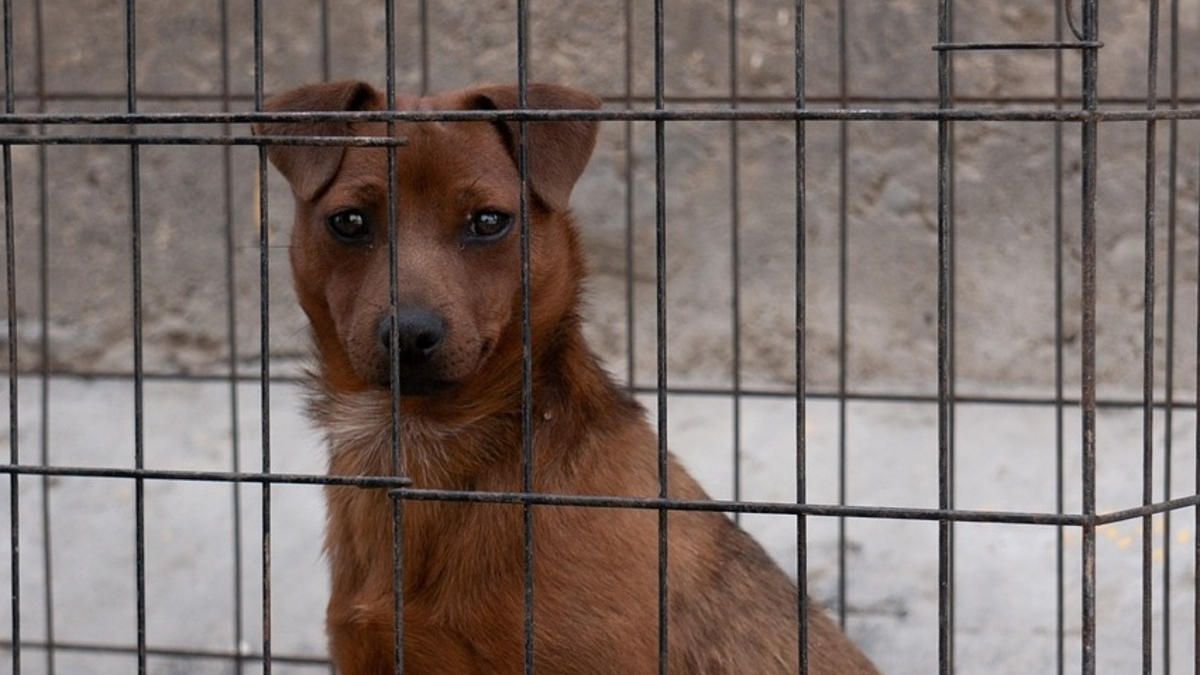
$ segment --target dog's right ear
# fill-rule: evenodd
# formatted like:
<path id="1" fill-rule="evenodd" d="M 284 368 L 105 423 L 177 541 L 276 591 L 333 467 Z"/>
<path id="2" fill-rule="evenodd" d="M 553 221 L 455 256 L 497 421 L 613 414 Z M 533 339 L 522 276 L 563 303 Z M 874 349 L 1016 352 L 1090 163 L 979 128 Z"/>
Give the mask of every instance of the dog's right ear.
<path id="1" fill-rule="evenodd" d="M 311 112 L 381 110 L 384 104 L 382 94 L 368 84 L 358 81 L 341 81 L 302 86 L 273 96 L 264 102 L 264 112 Z M 345 148 L 341 146 L 287 145 L 268 145 L 267 156 L 289 182 L 298 199 L 311 200 L 328 186 L 340 165 Z M 266 122 L 253 124 L 253 133 L 260 136 L 351 136 L 350 124 L 336 121 L 319 122 Z"/>

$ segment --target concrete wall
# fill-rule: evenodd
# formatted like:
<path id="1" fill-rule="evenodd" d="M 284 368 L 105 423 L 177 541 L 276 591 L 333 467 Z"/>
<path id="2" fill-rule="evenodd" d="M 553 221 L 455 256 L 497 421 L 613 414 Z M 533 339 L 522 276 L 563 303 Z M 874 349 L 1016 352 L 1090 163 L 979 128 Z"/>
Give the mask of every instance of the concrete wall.
<path id="1" fill-rule="evenodd" d="M 846 377 L 851 390 L 933 392 L 936 384 L 936 123 L 925 122 L 808 123 L 807 128 L 807 334 L 810 389 L 829 390 L 837 383 L 839 234 L 845 228 L 847 247 Z M 676 384 L 725 386 L 732 380 L 731 171 L 736 162 L 739 178 L 741 365 L 746 386 L 788 388 L 794 380 L 795 132 L 792 123 L 744 122 L 737 126 L 738 156 L 732 156 L 729 123 L 668 123 L 666 137 L 670 374 Z M 970 122 L 955 127 L 958 376 L 961 391 L 1046 394 L 1054 379 L 1054 125 L 1047 123 Z M 30 369 L 41 361 L 43 289 L 48 310 L 45 357 L 54 371 L 127 371 L 133 362 L 130 152 L 125 146 L 70 145 L 13 147 L 19 361 Z M 228 368 L 228 296 L 235 300 L 237 358 L 244 368 L 255 369 L 260 329 L 255 149 L 232 149 L 228 171 L 221 147 L 146 146 L 139 157 L 145 363 L 154 372 L 224 373 Z M 638 382 L 654 383 L 654 146 L 652 125 L 633 123 L 627 148 L 625 124 L 606 123 L 595 158 L 574 200 L 594 265 L 590 314 L 595 345 L 625 373 L 625 171 L 632 160 L 635 322 Z M 839 55 L 837 2 L 807 3 L 807 94 L 813 107 L 836 107 L 843 88 L 853 108 L 929 108 L 936 95 L 936 2 L 846 2 L 847 45 Z M 793 2 L 762 0 L 738 4 L 736 68 L 730 69 L 728 3 L 713 0 L 666 2 L 665 89 L 675 107 L 727 106 L 733 69 L 744 105 L 779 106 L 794 94 Z M 1133 395 L 1141 378 L 1145 124 L 1101 124 L 1098 205 L 1099 378 L 1102 395 Z M 107 0 L 45 0 L 42 59 L 38 62 L 31 0 L 14 2 L 14 68 L 18 111 L 95 112 L 125 110 L 125 53 L 123 4 Z M 650 2 L 632 3 L 632 52 L 626 53 L 624 2 L 530 1 L 531 77 L 591 88 L 620 109 L 629 67 L 638 108 L 653 94 L 653 24 Z M 223 70 L 219 2 L 137 2 L 137 109 L 149 112 L 220 111 Z M 382 2 L 334 2 L 326 55 L 316 0 L 266 0 L 263 25 L 264 81 L 268 92 L 330 76 L 384 81 Z M 1177 217 L 1177 384 L 1183 392 L 1194 387 L 1197 133 L 1193 123 L 1180 124 L 1175 202 L 1168 204 L 1168 125 L 1157 126 L 1156 359 L 1164 359 L 1168 209 Z M 429 2 L 429 88 L 516 78 L 515 1 L 459 2 Z M 959 106 L 1048 108 L 1055 91 L 1053 52 L 967 52 L 954 56 Z M 1144 108 L 1148 10 L 1143 2 L 1105 2 L 1101 19 L 1101 93 L 1108 108 Z M 305 326 L 291 299 L 285 252 L 291 211 L 287 188 L 272 172 L 268 231 L 271 350 L 279 365 L 305 355 Z M 1002 3 L 959 3 L 954 34 L 958 40 L 1052 40 L 1056 2 L 1014 0 Z M 1070 391 L 1078 341 L 1079 128 L 1062 127 L 1066 356 Z M 249 2 L 228 7 L 228 74 L 234 111 L 252 109 L 253 25 Z M 421 86 L 420 30 L 414 3 L 397 3 L 397 79 L 402 90 Z M 1199 20 L 1193 11 L 1181 17 L 1181 96 L 1197 95 Z M 1079 54 L 1063 55 L 1066 107 L 1077 107 Z M 142 134 L 221 133 L 212 127 L 142 127 Z M 48 129 L 47 133 L 125 133 L 115 128 Z M 227 289 L 226 252 L 231 251 L 234 283 Z M 1166 47 L 1158 90 L 1167 93 Z M 37 100 L 39 66 L 47 98 Z M 38 253 L 45 232 L 45 269 Z"/>

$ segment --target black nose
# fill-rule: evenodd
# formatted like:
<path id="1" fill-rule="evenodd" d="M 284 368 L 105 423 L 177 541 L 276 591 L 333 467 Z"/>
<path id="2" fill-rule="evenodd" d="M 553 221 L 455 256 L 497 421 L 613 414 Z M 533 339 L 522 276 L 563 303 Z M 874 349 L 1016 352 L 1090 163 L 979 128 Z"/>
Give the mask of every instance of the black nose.
<path id="1" fill-rule="evenodd" d="M 399 356 L 402 362 L 410 364 L 418 364 L 428 361 L 436 352 L 444 340 L 445 328 L 442 319 L 430 310 L 418 308 L 403 308 L 394 316 L 389 313 L 380 320 L 378 330 L 380 339 L 385 349 L 390 349 L 394 319 L 399 349 Z"/>

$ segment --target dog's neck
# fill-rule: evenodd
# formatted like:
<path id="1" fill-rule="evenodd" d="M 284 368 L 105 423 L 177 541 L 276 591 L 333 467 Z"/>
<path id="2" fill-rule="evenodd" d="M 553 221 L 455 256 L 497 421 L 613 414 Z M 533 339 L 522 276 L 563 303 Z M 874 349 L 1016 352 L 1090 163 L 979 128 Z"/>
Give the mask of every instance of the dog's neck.
<path id="1" fill-rule="evenodd" d="M 558 452 L 573 445 L 566 436 L 574 429 L 589 429 L 589 422 L 615 407 L 627 408 L 636 405 L 612 383 L 584 341 L 577 320 L 564 323 L 535 350 L 531 370 L 533 399 L 527 403 L 522 392 L 523 368 L 520 363 L 503 365 L 488 376 L 488 396 L 460 395 L 433 400 L 402 398 L 397 411 L 390 391 L 378 388 L 355 391 L 336 391 L 320 373 L 313 374 L 309 411 L 326 435 L 330 450 L 330 472 L 342 475 L 397 475 L 398 469 L 419 487 L 462 488 L 474 486 L 484 467 L 494 476 L 498 466 L 519 467 L 526 407 L 535 440 L 544 429 L 554 427 L 556 441 L 538 452 Z"/>

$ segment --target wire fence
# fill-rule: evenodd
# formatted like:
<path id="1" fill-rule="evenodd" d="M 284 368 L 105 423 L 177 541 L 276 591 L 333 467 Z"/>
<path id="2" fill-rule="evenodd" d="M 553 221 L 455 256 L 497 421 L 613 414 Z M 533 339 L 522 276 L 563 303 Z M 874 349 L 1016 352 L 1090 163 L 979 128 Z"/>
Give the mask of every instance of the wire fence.
<path id="1" fill-rule="evenodd" d="M 97 3 L 123 50 L 102 68 L 122 74 L 120 90 L 56 89 L 46 46 L 71 10 L 43 0 L 4 0 L 5 109 L 0 130 L 4 183 L 8 446 L 8 611 L 10 672 L 318 672 L 328 669 L 322 647 L 283 638 L 274 616 L 292 591 L 280 571 L 279 531 L 293 487 L 311 496 L 321 484 L 387 489 L 398 505 L 415 499 L 541 505 L 658 510 L 696 510 L 787 517 L 793 571 L 804 594 L 815 563 L 842 624 L 854 629 L 854 527 L 863 521 L 936 525 L 929 647 L 884 657 L 886 626 L 917 620 L 901 613 L 860 636 L 885 669 L 967 672 L 989 662 L 963 640 L 989 627 L 962 623 L 965 564 L 977 562 L 994 529 L 962 539 L 964 524 L 1031 526 L 1053 534 L 1051 567 L 1038 572 L 1052 582 L 1052 663 L 1057 672 L 1114 672 L 1128 662 L 1106 659 L 1109 612 L 1137 611 L 1136 666 L 1142 673 L 1198 672 L 1200 473 L 1200 431 L 1196 431 L 1195 344 L 1194 316 L 1196 224 L 1182 219 L 1195 208 L 1197 154 L 1186 133 L 1200 117 L 1200 102 L 1180 84 L 1200 61 L 1188 53 L 1183 2 L 1117 3 L 1113 13 L 1145 12 L 1144 93 L 1101 97 L 1100 64 L 1107 48 L 1097 0 L 1053 2 L 1051 38 L 995 40 L 973 20 L 973 3 L 938 0 L 927 45 L 937 89 L 932 96 L 852 89 L 856 13 L 844 2 L 783 4 L 792 79 L 780 94 L 743 83 L 740 19 L 747 4 L 729 0 L 725 14 L 726 94 L 673 90 L 667 77 L 682 8 L 622 0 L 612 31 L 624 38 L 618 88 L 600 91 L 607 105 L 598 111 L 259 113 L 285 41 L 270 26 L 283 10 L 269 2 L 215 3 L 199 36 L 217 52 L 219 81 L 200 92 L 142 87 L 146 45 L 169 49 L 154 22 L 179 10 L 158 2 Z M 612 135 L 617 174 L 605 176 L 611 229 L 617 316 L 608 362 L 652 409 L 662 458 L 680 432 L 672 425 L 673 401 L 689 396 L 729 402 L 728 495 L 711 500 L 414 489 L 402 478 L 326 476 L 281 458 L 279 408 L 302 377 L 292 366 L 304 336 L 281 307 L 281 243 L 273 226 L 285 194 L 266 171 L 268 144 L 403 145 L 403 139 L 254 137 L 248 124 L 266 121 L 582 120 L 602 120 Z M 965 190 L 988 191 L 965 144 L 975 124 L 1049 135 L 1052 204 L 1044 210 L 1047 255 L 1052 309 L 1048 354 L 1034 386 L 994 387 L 963 376 L 965 335 L 1005 330 L 1009 307 L 971 305 L 972 284 L 1010 284 L 989 268 L 965 283 L 961 239 L 974 235 L 959 203 Z M 871 331 L 856 314 L 856 172 L 858 130 L 915 126 L 934 130 L 933 154 L 906 160 L 936 163 L 932 202 L 923 207 L 935 253 L 913 275 L 937 274 L 928 323 L 934 376 L 917 382 L 855 379 L 856 335 Z M 677 187 L 668 164 L 674 131 L 692 125 L 724 136 L 728 277 L 710 282 L 728 287 L 726 377 L 704 382 L 672 365 L 673 351 L 688 331 L 672 321 L 672 233 L 686 225 L 671 214 Z M 155 617 L 188 615 L 188 606 L 161 607 L 146 560 L 171 546 L 153 538 L 159 509 L 190 508 L 156 486 L 219 485 L 222 538 L 201 545 L 226 548 L 227 614 L 197 648 L 155 639 Z M 743 235 L 759 205 L 746 173 L 758 162 L 745 133 L 756 125 L 783 129 L 792 163 L 767 169 L 790 182 L 791 221 L 772 225 L 772 237 L 795 256 L 786 294 L 796 333 L 779 377 L 746 376 L 757 304 Z M 1141 182 L 1139 273 L 1137 368 L 1112 370 L 1103 352 L 1110 281 L 1105 277 L 1104 132 L 1132 125 L 1142 131 Z M 217 186 L 197 202 L 220 227 L 209 229 L 199 275 L 222 309 L 175 330 L 176 346 L 155 327 L 170 310 L 156 309 L 163 234 L 154 222 L 161 181 L 187 182 L 196 176 L 150 153 L 175 148 L 181 158 L 193 151 Z M 119 640 L 66 616 L 102 596 L 63 599 L 56 592 L 76 550 L 56 532 L 83 502 L 61 494 L 66 484 L 121 491 L 131 567 L 86 569 L 84 586 L 103 587 L 122 574 L 120 600 L 133 605 L 132 631 Z M 971 498 L 965 473 L 987 425 L 962 422 L 969 406 L 1049 414 L 1040 508 L 990 508 Z M 880 497 L 851 488 L 864 456 L 852 441 L 870 403 L 933 409 L 931 443 L 936 503 Z M 61 220 L 65 191 L 52 178 L 55 166 L 101 148 L 124 187 L 120 252 L 103 258 Z M 438 75 L 438 12 L 463 17 L 456 4 L 421 2 L 410 8 L 382 2 L 383 79 L 390 101 L 403 84 L 427 92 Z M 53 305 L 72 266 L 121 266 L 121 273 L 79 278 L 106 286 L 124 326 L 115 342 L 128 356 L 95 358 L 63 341 L 62 331 L 86 329 Z M 767 399 L 794 404 L 791 495 L 771 498 L 743 494 L 752 416 L 744 406 Z M 159 428 L 160 397 L 171 387 L 206 388 L 223 409 L 220 459 L 204 470 L 147 449 L 189 445 Z M 99 420 L 131 429 L 120 459 L 72 451 L 60 430 L 72 426 L 67 382 L 117 382 L 125 417 Z M 981 54 L 1036 54 L 1054 82 L 1049 93 L 981 93 L 959 82 L 965 61 Z M 1098 568 L 1106 525 L 1137 523 L 1137 591 L 1112 601 Z M 338 8 L 324 0 L 304 5 L 308 35 L 290 37 L 295 50 L 317 57 L 312 79 L 333 78 Z M 536 9 L 519 0 L 504 6 L 512 21 L 513 79 L 524 83 L 538 67 L 531 29 Z M 810 95 L 813 60 L 805 44 L 823 40 L 836 62 L 835 90 Z M 1099 493 L 1105 460 L 1122 469 L 1121 483 L 1140 497 L 1114 506 Z M 219 356 L 202 368 L 172 367 L 169 354 L 194 348 L 202 332 Z M 1106 412 L 1135 416 L 1136 449 L 1102 420 Z M 815 407 L 834 426 L 829 443 L 809 443 Z M 812 551 L 810 528 L 834 526 L 832 552 Z M 833 263 L 810 253 L 816 231 L 835 240 Z M 813 221 L 811 202 L 829 199 L 836 225 Z M 249 246 L 238 227 L 252 207 L 258 240 Z M 807 468 L 827 460 L 833 485 L 814 483 Z M 998 649 L 1012 655 L 1024 643 L 1019 625 Z M 405 13 L 410 43 L 397 40 L 398 11 Z M 818 292 L 832 294 L 831 312 L 810 303 Z M 75 440 L 84 447 L 107 435 L 83 430 Z M 821 334 L 833 335 L 830 349 L 809 346 Z M 836 187 L 834 198 L 811 193 L 813 185 Z M 1113 373 L 1136 373 L 1132 389 Z M 817 35 L 811 20 L 836 33 Z"/>

